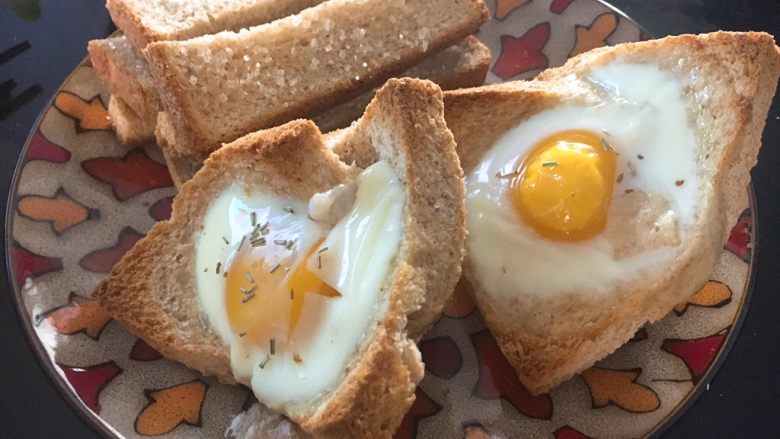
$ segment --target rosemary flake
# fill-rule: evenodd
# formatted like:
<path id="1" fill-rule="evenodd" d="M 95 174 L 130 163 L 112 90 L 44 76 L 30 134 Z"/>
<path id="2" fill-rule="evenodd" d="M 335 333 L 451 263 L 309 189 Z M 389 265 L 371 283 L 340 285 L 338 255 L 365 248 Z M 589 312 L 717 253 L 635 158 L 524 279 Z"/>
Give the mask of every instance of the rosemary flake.
<path id="1" fill-rule="evenodd" d="M 330 249 L 328 248 L 330 247 L 324 247 L 319 250 L 318 251 L 319 255 L 320 254 Z"/>
<path id="2" fill-rule="evenodd" d="M 294 300 L 294 289 L 291 288 L 290 293 L 290 300 Z"/>
<path id="3" fill-rule="evenodd" d="M 600 143 L 602 147 L 605 151 L 611 151 L 615 153 L 617 156 L 617 153 L 613 146 L 604 138 L 602 138 L 604 137 L 600 138 Z"/>
<path id="4" fill-rule="evenodd" d="M 292 206 L 288 205 L 285 205 L 283 208 L 283 210 L 291 214 L 294 214 L 294 210 Z"/>
<path id="5" fill-rule="evenodd" d="M 273 241 L 275 245 L 286 246 L 287 244 L 287 240 L 275 240 Z"/>
<path id="6" fill-rule="evenodd" d="M 270 355 L 268 355 L 263 362 L 260 363 L 259 366 L 260 369 L 264 369 L 264 368 L 270 360 Z"/>
<path id="7" fill-rule="evenodd" d="M 513 172 L 511 172 L 506 174 L 502 174 L 499 172 L 496 173 L 495 176 L 500 179 L 510 178 L 518 176 L 520 173 L 517 171 Z"/>
<path id="8" fill-rule="evenodd" d="M 272 274 L 280 268 L 280 264 L 277 263 L 277 264 L 268 271 Z"/>
<path id="9" fill-rule="evenodd" d="M 250 244 L 253 246 L 251 247 L 265 246 L 266 244 L 266 239 L 262 237 L 256 239 L 254 239 L 250 241 Z"/>
<path id="10" fill-rule="evenodd" d="M 239 244 L 238 249 L 239 250 L 241 249 L 245 241 L 246 237 L 246 235 L 244 235 L 241 240 Z"/>
<path id="11" fill-rule="evenodd" d="M 242 332 L 238 334 L 240 336 L 238 337 L 242 337 L 246 336 L 246 332 Z"/>
<path id="12" fill-rule="evenodd" d="M 222 239 L 228 246 L 230 242 L 229 241 L 226 237 L 222 236 Z"/>
<path id="13" fill-rule="evenodd" d="M 643 160 L 644 158 L 645 157 L 641 154 L 637 154 L 637 158 L 640 160 Z"/>
<path id="14" fill-rule="evenodd" d="M 257 222 L 257 217 L 256 212 L 252 211 L 250 215 L 251 224 L 252 226 L 256 226 Z"/>
<path id="15" fill-rule="evenodd" d="M 251 283 L 255 283 L 255 281 L 251 274 L 247 271 L 244 272 L 244 277 Z"/>
<path id="16" fill-rule="evenodd" d="M 216 274 L 220 274 L 220 271 L 222 266 L 221 262 L 217 262 L 216 269 Z"/>
<path id="17" fill-rule="evenodd" d="M 318 254 L 317 258 L 318 262 L 318 269 L 321 269 L 322 267 L 321 255 Z"/>
<path id="18" fill-rule="evenodd" d="M 626 189 L 625 192 L 626 194 L 630 194 L 630 193 L 634 192 L 634 189 Z"/>
<path id="19" fill-rule="evenodd" d="M 542 163 L 542 167 L 551 167 L 558 166 L 560 162 L 556 161 L 549 161 L 551 162 L 546 162 Z"/>
<path id="20" fill-rule="evenodd" d="M 276 349 L 276 342 L 275 338 L 271 338 L 270 341 L 270 353 L 271 355 L 275 355 Z"/>
<path id="21" fill-rule="evenodd" d="M 636 169 L 632 162 L 628 161 L 627 166 L 632 176 L 634 177 L 638 174 L 637 173 Z"/>
<path id="22" fill-rule="evenodd" d="M 291 250 L 295 243 L 295 241 L 293 240 L 289 240 L 285 246 L 285 247 L 287 250 Z"/>
<path id="23" fill-rule="evenodd" d="M 624 175 L 623 173 L 620 173 L 616 181 L 618 182 L 616 183 L 621 183 L 623 181 Z"/>
<path id="24" fill-rule="evenodd" d="M 242 303 L 246 303 L 253 299 L 255 297 L 255 293 L 250 293 L 252 294 L 245 294 L 243 298 L 242 299 Z"/>

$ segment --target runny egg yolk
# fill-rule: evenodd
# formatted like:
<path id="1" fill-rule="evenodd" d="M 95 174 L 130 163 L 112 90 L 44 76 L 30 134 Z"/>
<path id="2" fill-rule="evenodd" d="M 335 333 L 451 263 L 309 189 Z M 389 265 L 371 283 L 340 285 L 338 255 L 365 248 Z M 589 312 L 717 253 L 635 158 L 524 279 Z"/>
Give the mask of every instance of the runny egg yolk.
<path id="1" fill-rule="evenodd" d="M 522 162 L 510 183 L 509 197 L 516 211 L 523 220 L 541 235 L 556 240 L 584 240 L 594 236 L 604 229 L 616 174 L 616 153 L 604 139 L 592 131 L 582 130 L 567 130 L 555 134 L 539 142 Z"/>
<path id="2" fill-rule="evenodd" d="M 232 330 L 252 343 L 268 345 L 269 340 L 289 340 L 293 335 L 303 339 L 308 338 L 307 334 L 296 333 L 304 304 L 305 296 L 310 293 L 317 294 L 327 297 L 336 297 L 341 295 L 306 267 L 306 260 L 318 249 L 319 242 L 312 246 L 303 258 L 298 259 L 295 246 L 272 245 L 269 241 L 268 245 L 253 247 L 248 245 L 241 249 L 229 267 L 226 284 L 226 301 L 228 317 Z"/>

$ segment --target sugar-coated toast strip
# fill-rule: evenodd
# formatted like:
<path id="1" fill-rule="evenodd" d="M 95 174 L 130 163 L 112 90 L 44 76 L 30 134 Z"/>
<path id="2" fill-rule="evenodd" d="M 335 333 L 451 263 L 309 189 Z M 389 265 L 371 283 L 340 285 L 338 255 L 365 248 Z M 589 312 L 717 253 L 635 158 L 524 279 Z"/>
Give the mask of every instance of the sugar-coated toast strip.
<path id="1" fill-rule="evenodd" d="M 88 50 L 92 66 L 106 85 L 112 95 L 119 97 L 135 114 L 136 118 L 143 122 L 147 126 L 154 126 L 158 112 L 162 110 L 162 103 L 153 80 L 149 72 L 146 60 L 131 47 L 126 37 L 122 36 L 115 36 L 100 40 L 91 40 L 88 44 Z M 140 128 L 131 128 L 133 129 L 140 133 Z M 129 121 L 123 125 L 128 126 Z"/>
<path id="2" fill-rule="evenodd" d="M 150 121 L 142 118 L 127 105 L 122 99 L 115 95 L 112 95 L 109 100 L 108 113 L 111 120 L 112 126 L 120 143 L 127 145 L 134 145 L 143 144 L 154 140 L 155 125 L 154 120 Z"/>
<path id="3" fill-rule="evenodd" d="M 484 83 L 491 59 L 491 50 L 472 35 L 462 41 L 439 52 L 426 57 L 417 64 L 398 76 L 432 80 L 444 90 L 451 90 L 461 88 L 478 86 Z M 370 90 L 346 102 L 335 106 L 312 117 L 312 119 L 324 133 L 346 127 L 359 118 L 366 106 L 372 99 L 376 90 Z"/>
<path id="4" fill-rule="evenodd" d="M 184 41 L 168 41 L 149 44 L 145 52 L 165 106 L 171 117 L 182 154 L 189 153 L 202 158 L 225 142 L 231 141 L 248 132 L 268 127 L 307 114 L 313 114 L 354 97 L 391 76 L 410 67 L 428 53 L 450 45 L 472 33 L 488 18 L 488 10 L 481 0 L 330 0 L 292 16 L 236 33 L 225 32 Z"/>
<path id="5" fill-rule="evenodd" d="M 93 67 L 104 82 L 111 93 L 122 101 L 109 109 L 118 139 L 124 144 L 130 146 L 155 140 L 154 131 L 157 119 L 157 113 L 161 111 L 162 105 L 144 58 L 131 48 L 125 35 L 99 40 L 91 40 L 88 46 Z M 478 86 L 484 82 L 491 57 L 490 50 L 475 37 L 470 36 L 460 42 L 426 58 L 399 76 L 433 80 L 444 90 Z M 359 117 L 374 94 L 372 90 L 316 115 L 312 118 L 322 131 L 329 131 L 347 126 Z M 192 172 L 181 174 L 173 180 L 178 182 L 176 187 L 193 176 L 197 168 L 187 167 Z M 176 168 L 176 164 L 168 163 L 169 168 Z"/>
<path id="6" fill-rule="evenodd" d="M 143 50 L 147 44 L 156 41 L 189 39 L 197 36 L 214 33 L 225 30 L 238 30 L 284 17 L 293 14 L 324 1 L 322 0 L 258 0 L 249 2 L 241 0 L 232 0 L 216 2 L 211 0 L 191 0 L 187 1 L 165 0 L 107 0 L 107 8 L 113 22 L 129 39 L 131 44 L 139 51 Z"/>

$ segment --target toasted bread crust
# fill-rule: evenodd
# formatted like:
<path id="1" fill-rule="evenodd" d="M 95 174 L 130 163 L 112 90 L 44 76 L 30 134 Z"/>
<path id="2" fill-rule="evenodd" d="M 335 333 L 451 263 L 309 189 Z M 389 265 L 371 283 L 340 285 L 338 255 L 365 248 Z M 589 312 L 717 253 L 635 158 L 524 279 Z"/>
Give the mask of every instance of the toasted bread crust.
<path id="1" fill-rule="evenodd" d="M 622 291 L 596 297 L 586 291 L 566 293 L 549 298 L 531 294 L 500 301 L 487 295 L 475 276 L 468 256 L 464 273 L 472 287 L 476 301 L 499 345 L 521 380 L 532 393 L 539 394 L 587 368 L 622 345 L 644 324 L 662 319 L 676 304 L 693 295 L 708 279 L 734 221 L 748 204 L 746 189 L 750 170 L 755 163 L 766 116 L 780 73 L 780 58 L 771 35 L 759 33 L 717 33 L 699 36 L 686 35 L 598 49 L 574 58 L 562 67 L 544 71 L 537 80 L 444 93 L 447 122 L 455 135 L 464 168 L 468 173 L 502 132 L 534 114 L 562 102 L 587 98 L 572 79 L 594 67 L 611 61 L 653 63 L 679 77 L 688 79 L 692 68 L 697 70 L 697 78 L 685 91 L 695 122 L 701 167 L 700 182 L 712 181 L 712 189 L 702 193 L 695 234 L 690 245 L 677 259 L 676 263 L 651 285 L 622 285 Z M 490 118 L 490 125 L 481 118 Z"/>
<path id="2" fill-rule="evenodd" d="M 133 46 L 139 51 L 143 50 L 149 42 L 159 39 L 160 36 L 144 26 L 139 16 L 122 0 L 106 0 L 106 6 L 112 21 L 124 34 L 130 41 Z"/>
<path id="3" fill-rule="evenodd" d="M 347 374 L 335 390 L 312 405 L 285 407 L 285 414 L 315 437 L 391 437 L 414 399 L 415 388 L 424 375 L 420 353 L 409 336 L 412 332 L 410 315 L 439 313 L 459 276 L 465 235 L 464 187 L 453 136 L 445 126 L 441 90 L 430 81 L 392 80 L 378 92 L 361 123 L 363 132 L 377 149 L 377 157 L 389 162 L 405 186 L 404 231 L 394 270 L 385 283 L 387 310 L 376 319 L 372 333 L 347 369 Z M 232 381 L 227 349 L 200 316 L 193 270 L 194 238 L 210 202 L 231 184 L 237 183 L 276 194 L 305 199 L 345 181 L 353 171 L 326 147 L 314 123 L 300 120 L 245 136 L 214 152 L 194 178 L 183 185 L 174 202 L 171 220 L 158 223 L 114 268 L 92 293 L 107 312 L 166 356 L 228 383 Z M 435 229 L 435 240 L 427 234 Z"/>
<path id="4" fill-rule="evenodd" d="M 422 379 L 423 371 L 419 352 L 412 340 L 419 338 L 439 317 L 444 304 L 450 297 L 459 276 L 465 236 L 465 189 L 452 135 L 446 127 L 440 89 L 432 82 L 407 79 L 391 79 L 377 94 L 353 134 L 359 144 L 374 151 L 374 160 L 387 160 L 405 184 L 407 201 L 404 211 L 404 232 L 396 268 L 391 276 L 390 301 L 388 311 L 378 325 L 379 330 L 368 346 L 360 364 L 351 371 L 336 394 L 301 426 L 317 437 L 391 437 L 414 399 L 415 386 Z"/>
<path id="5" fill-rule="evenodd" d="M 465 239 L 465 230 L 456 225 L 465 223 L 465 210 L 450 210 L 439 207 L 453 204 L 461 196 L 465 197 L 465 188 L 460 184 L 453 184 L 449 179 L 449 174 L 456 171 L 461 178 L 462 172 L 455 166 L 458 157 L 451 157 L 445 162 L 436 163 L 437 169 L 448 163 L 448 170 L 437 173 L 430 172 L 432 159 L 448 150 L 453 138 L 441 136 L 437 133 L 449 131 L 443 121 L 425 115 L 416 109 L 438 105 L 432 94 L 419 87 L 414 99 L 398 92 L 401 84 L 424 84 L 429 89 L 433 87 L 429 81 L 390 80 L 372 104 L 375 108 L 398 106 L 398 111 L 385 110 L 392 118 L 391 123 L 400 126 L 404 124 L 414 126 L 414 131 L 408 130 L 402 132 L 415 132 L 415 138 L 405 138 L 402 143 L 408 150 L 404 156 L 413 159 L 399 166 L 399 170 L 405 168 L 409 186 L 417 192 L 409 194 L 417 201 L 407 205 L 415 211 L 407 213 L 408 217 L 429 218 L 433 220 L 417 223 L 419 240 L 414 249 L 421 261 L 429 259 L 434 261 L 444 256 L 436 252 L 446 250 L 447 260 L 463 258 L 455 245 L 442 249 L 439 243 L 448 241 L 454 232 L 457 240 Z M 368 111 L 354 126 L 347 129 L 348 134 L 332 144 L 333 150 L 343 161 L 365 167 L 379 159 L 385 159 L 382 150 L 373 146 L 382 141 L 382 135 L 373 128 L 382 113 L 376 110 Z M 457 279 L 452 278 L 450 267 L 444 265 L 426 270 L 424 279 L 427 286 L 426 305 L 409 318 L 408 331 L 416 340 L 436 322 L 446 301 L 453 292 Z M 427 150 L 422 150 L 421 145 L 428 145 Z M 447 228 L 441 228 L 440 224 L 448 224 Z"/>
<path id="6" fill-rule="evenodd" d="M 295 13 L 320 2 L 323 0 L 280 0 L 239 4 L 233 5 L 233 9 L 223 10 L 216 14 L 204 8 L 198 11 L 201 6 L 194 1 L 193 12 L 198 12 L 201 17 L 188 25 L 182 24 L 166 31 L 150 23 L 146 23 L 150 17 L 149 13 L 136 9 L 126 0 L 107 0 L 106 6 L 113 22 L 127 36 L 134 47 L 140 52 L 151 42 L 166 40 L 183 40 L 228 29 L 235 30 L 271 21 Z M 165 12 L 161 10 L 156 12 L 157 18 Z M 166 2 L 157 2 L 157 6 Z"/>
<path id="7" fill-rule="evenodd" d="M 146 68 L 146 63 L 141 56 L 135 53 L 130 53 L 127 46 L 117 46 L 121 42 L 121 37 L 101 40 L 91 40 L 88 44 L 88 50 L 92 66 L 106 85 L 112 95 L 119 97 L 135 114 L 145 127 L 154 126 L 158 112 L 162 110 L 162 103 Z M 128 62 L 122 62 L 122 57 L 114 51 L 118 50 L 124 50 L 123 57 L 129 57 L 134 56 L 137 61 L 137 65 L 132 65 Z M 142 71 L 137 70 L 139 66 L 144 66 Z"/>
<path id="8" fill-rule="evenodd" d="M 119 97 L 112 95 L 109 100 L 108 113 L 114 130 L 118 139 L 123 145 L 130 146 L 148 143 L 154 140 L 154 136 L 155 124 L 141 118 Z"/>
<path id="9" fill-rule="evenodd" d="M 152 74 L 158 82 L 161 98 L 173 122 L 181 154 L 204 156 L 219 147 L 221 143 L 231 141 L 244 133 L 273 126 L 295 118 L 316 114 L 337 104 L 343 103 L 380 84 L 385 80 L 407 69 L 427 54 L 448 46 L 476 31 L 481 24 L 488 19 L 488 10 L 482 0 L 458 0 L 459 7 L 465 13 L 458 23 L 444 24 L 432 19 L 439 28 L 422 47 L 405 48 L 398 58 L 392 61 L 378 55 L 367 59 L 372 62 L 357 76 L 342 70 L 330 77 L 320 78 L 318 86 L 309 88 L 288 86 L 277 89 L 268 85 L 261 95 L 253 92 L 246 102 L 254 110 L 246 113 L 237 113 L 234 118 L 228 118 L 223 111 L 206 111 L 198 101 L 204 93 L 203 86 L 194 87 L 188 80 L 196 73 L 188 54 L 197 49 L 223 51 L 223 46 L 239 40 L 251 48 L 265 41 L 276 41 L 281 27 L 286 26 L 297 29 L 285 41 L 301 45 L 299 51 L 308 50 L 308 39 L 324 36 L 297 28 L 298 19 L 313 23 L 330 21 L 329 15 L 343 7 L 339 0 L 334 0 L 309 9 L 296 16 L 252 28 L 242 35 L 226 32 L 185 41 L 162 41 L 149 44 L 145 50 Z M 305 72 L 309 69 L 297 58 L 285 64 L 287 72 Z M 402 8 L 396 8 L 396 14 L 414 8 L 424 11 L 431 5 L 416 0 Z M 366 14 L 373 9 L 360 2 L 348 5 Z M 285 95 L 279 103 L 257 96 L 274 96 Z M 277 53 L 275 61 L 281 56 L 289 56 L 289 47 L 280 45 L 286 51 Z M 302 81 L 296 80 L 296 84 L 310 82 L 310 78 L 301 73 Z M 374 25 L 370 19 L 360 26 Z M 306 46 L 297 42 L 302 39 L 307 41 Z M 231 101 L 228 105 L 237 105 Z"/>
<path id="10" fill-rule="evenodd" d="M 474 87 L 484 83 L 491 59 L 490 49 L 473 36 L 469 36 L 458 43 L 437 53 L 429 55 L 414 66 L 402 73 L 399 77 L 409 77 L 432 80 L 443 90 L 452 90 L 465 87 Z M 372 89 L 348 101 L 321 112 L 311 117 L 322 131 L 326 132 L 347 127 L 361 116 L 367 105 L 374 96 L 376 89 Z"/>

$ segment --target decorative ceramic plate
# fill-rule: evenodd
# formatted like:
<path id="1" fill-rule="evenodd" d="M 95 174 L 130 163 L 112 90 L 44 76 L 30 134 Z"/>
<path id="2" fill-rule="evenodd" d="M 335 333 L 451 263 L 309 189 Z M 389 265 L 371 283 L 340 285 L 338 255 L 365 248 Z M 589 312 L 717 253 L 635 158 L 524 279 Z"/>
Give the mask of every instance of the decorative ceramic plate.
<path id="1" fill-rule="evenodd" d="M 174 187 L 156 147 L 127 149 L 118 144 L 109 126 L 106 110 L 109 95 L 88 64 L 77 66 L 37 123 L 19 161 L 9 205 L 6 246 L 15 299 L 30 339 L 51 376 L 76 409 L 106 435 L 131 438 L 162 435 L 166 438 L 219 437 L 251 398 L 242 387 L 221 385 L 159 355 L 156 351 L 111 320 L 89 297 L 91 289 L 154 223 L 169 216 Z M 428 371 L 417 392 L 417 398 L 398 433 L 397 438 L 458 437 L 645 437 L 663 429 L 702 391 L 734 339 L 746 307 L 755 237 L 749 211 L 736 224 L 710 282 L 687 303 L 682 303 L 662 321 L 642 329 L 616 353 L 547 394 L 532 397 L 519 382 L 467 295 L 457 291 L 440 322 L 419 344 Z M 595 0 L 488 0 L 493 19 L 484 25 L 478 35 L 495 54 L 487 82 L 534 77 L 541 69 L 562 64 L 568 57 L 601 45 L 644 39 L 641 29 L 620 13 Z"/>

